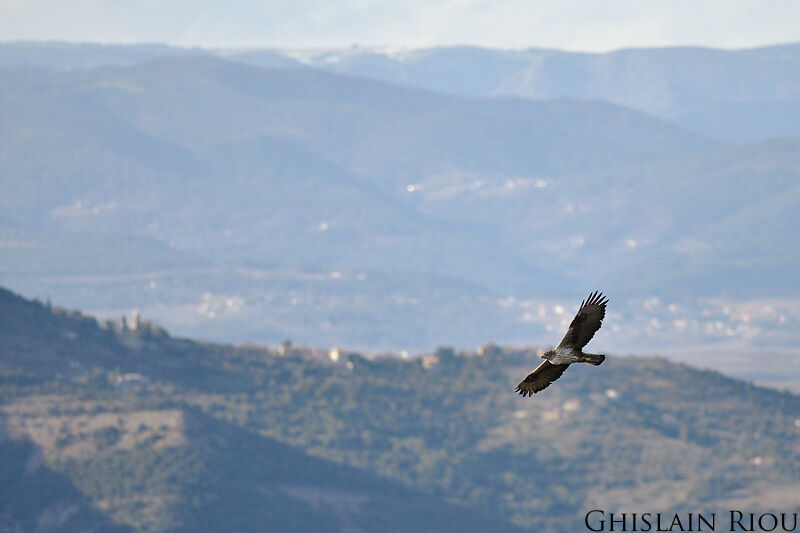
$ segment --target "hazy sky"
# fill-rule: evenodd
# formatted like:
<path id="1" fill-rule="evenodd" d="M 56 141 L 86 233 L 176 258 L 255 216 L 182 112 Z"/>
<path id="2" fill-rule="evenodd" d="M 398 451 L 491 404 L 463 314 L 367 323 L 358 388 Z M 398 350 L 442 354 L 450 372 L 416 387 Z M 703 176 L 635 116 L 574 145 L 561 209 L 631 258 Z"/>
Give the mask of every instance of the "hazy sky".
<path id="1" fill-rule="evenodd" d="M 59 40 L 105 42 L 162 42 L 180 45 L 212 47 L 341 47 L 353 44 L 413 47 L 453 44 L 468 44 L 507 48 L 544 47 L 598 51 L 630 46 L 695 45 L 735 48 L 800 41 L 800 0 L 555 0 L 551 1 L 519 0 L 305 0 L 284 1 L 230 0 L 0 0 L 0 40 Z"/>

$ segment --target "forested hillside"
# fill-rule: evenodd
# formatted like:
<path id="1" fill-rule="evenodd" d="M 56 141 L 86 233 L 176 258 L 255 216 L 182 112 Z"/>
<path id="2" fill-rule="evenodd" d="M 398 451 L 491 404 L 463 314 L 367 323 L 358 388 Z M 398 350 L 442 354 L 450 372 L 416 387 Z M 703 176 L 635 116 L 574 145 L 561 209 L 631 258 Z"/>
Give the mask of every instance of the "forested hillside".
<path id="1" fill-rule="evenodd" d="M 653 359 L 611 357 L 601 367 L 572 367 L 557 383 L 531 399 L 513 394 L 514 385 L 537 363 L 536 350 L 485 346 L 478 352 L 458 352 L 444 346 L 427 357 L 365 356 L 343 350 L 317 350 L 285 344 L 278 349 L 201 343 L 174 337 L 147 321 L 99 324 L 93 318 L 23 299 L 4 290 L 0 294 L 0 390 L 4 460 L 0 512 L 11 531 L 108 529 L 113 521 L 122 531 L 197 531 L 262 530 L 271 525 L 284 531 L 375 531 L 513 530 L 504 520 L 533 531 L 563 531 L 566 523 L 581 527 L 583 513 L 592 508 L 617 509 L 632 505 L 650 510 L 725 509 L 734 505 L 763 511 L 796 509 L 800 458 L 800 398 L 706 371 Z"/>

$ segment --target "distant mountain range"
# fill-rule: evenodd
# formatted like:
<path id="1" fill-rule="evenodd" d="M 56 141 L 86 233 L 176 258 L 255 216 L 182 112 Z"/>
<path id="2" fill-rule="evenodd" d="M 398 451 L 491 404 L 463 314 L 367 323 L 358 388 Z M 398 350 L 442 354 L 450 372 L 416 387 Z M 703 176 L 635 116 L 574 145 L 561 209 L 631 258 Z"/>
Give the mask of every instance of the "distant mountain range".
<path id="1" fill-rule="evenodd" d="M 786 118 L 796 98 L 795 45 L 747 51 L 633 50 L 597 55 L 534 50 L 514 52 L 459 48 L 393 53 L 357 49 L 321 52 L 184 50 L 160 46 L 108 46 L 53 43 L 0 44 L 0 210 L 0 281 L 30 295 L 47 296 L 106 315 L 138 310 L 183 333 L 221 340 L 293 340 L 313 344 L 420 350 L 443 344 L 473 346 L 491 339 L 514 343 L 555 342 L 573 305 L 593 287 L 608 290 L 614 300 L 614 344 L 619 351 L 715 350 L 789 359 L 796 357 L 800 260 L 797 225 L 800 142 L 759 121 L 758 142 L 741 144 L 679 118 L 703 111 L 743 125 L 726 109 L 762 108 Z"/>
<path id="2" fill-rule="evenodd" d="M 394 355 L 369 358 L 342 349 L 330 352 L 285 344 L 279 350 L 243 345 L 236 347 L 175 338 L 150 322 L 98 323 L 94 318 L 22 298 L 0 288 L 0 521 L 5 531 L 229 531 L 332 532 L 560 531 L 581 529 L 585 512 L 595 508 L 622 511 L 635 507 L 655 512 L 721 511 L 731 508 L 797 512 L 800 397 L 657 359 L 611 358 L 599 368 L 572 368 L 555 385 L 533 398 L 524 399 L 513 393 L 514 384 L 537 362 L 536 352 L 486 345 L 477 352 L 459 352 L 443 347 L 423 358 L 404 360 Z"/>
<path id="3" fill-rule="evenodd" d="M 131 64 L 165 56 L 211 54 L 267 68 L 315 68 L 444 93 L 479 96 L 518 96 L 537 99 L 570 98 L 607 101 L 655 115 L 722 140 L 741 142 L 800 136 L 800 43 L 741 50 L 726 50 L 690 47 L 626 49 L 605 53 L 584 53 L 542 49 L 496 50 L 468 46 L 424 49 L 359 48 L 324 50 L 217 50 L 185 49 L 156 45 L 136 46 L 19 42 L 0 45 L 0 67 L 35 67 L 60 70 L 83 69 L 112 64 Z"/>
<path id="4" fill-rule="evenodd" d="M 520 96 L 530 98 L 576 98 L 611 102 L 658 116 L 724 140 L 749 141 L 800 134 L 800 65 L 800 44 L 791 44 L 746 50 L 721 50 L 687 47 L 652 49 L 627 49 L 606 53 L 579 53 L 537 49 L 513 51 L 463 47 L 400 51 L 360 49 L 283 53 L 301 63 L 341 73 L 352 74 L 399 84 L 454 94 Z M 252 51 L 229 55 L 237 59 L 261 65 L 277 66 L 276 51 Z"/>

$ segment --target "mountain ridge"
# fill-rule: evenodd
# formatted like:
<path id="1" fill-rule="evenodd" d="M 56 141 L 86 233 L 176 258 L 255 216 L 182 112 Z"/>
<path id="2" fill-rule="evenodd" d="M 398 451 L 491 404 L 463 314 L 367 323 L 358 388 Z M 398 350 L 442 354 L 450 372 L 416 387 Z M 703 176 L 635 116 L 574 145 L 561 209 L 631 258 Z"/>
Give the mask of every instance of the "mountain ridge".
<path id="1" fill-rule="evenodd" d="M 120 524 L 141 531 L 178 531 L 199 527 L 193 505 L 204 504 L 202 514 L 252 501 L 248 512 L 213 515 L 201 522 L 212 532 L 234 522 L 246 526 L 258 502 L 292 501 L 293 514 L 271 513 L 290 532 L 301 515 L 304 520 L 327 520 L 331 530 L 373 530 L 383 502 L 390 501 L 396 520 L 384 525 L 403 532 L 410 520 L 424 517 L 405 515 L 391 494 L 408 490 L 427 495 L 399 498 L 410 503 L 444 501 L 426 516 L 444 517 L 453 504 L 470 507 L 479 514 L 460 517 L 493 525 L 501 514 L 532 531 L 558 531 L 581 526 L 584 512 L 592 508 L 622 509 L 634 501 L 651 510 L 720 509 L 734 500 L 756 509 L 789 511 L 797 504 L 774 496 L 796 492 L 800 396 L 766 389 L 710 371 L 653 359 L 611 357 L 600 367 L 570 369 L 553 387 L 531 399 L 521 399 L 512 387 L 536 361 L 536 350 L 485 346 L 478 352 L 458 352 L 446 347 L 421 358 L 365 357 L 340 348 L 336 353 L 285 344 L 278 350 L 261 347 L 216 345 L 172 337 L 150 322 L 99 325 L 93 318 L 22 299 L 2 289 L 0 293 L 0 406 L 5 418 L 6 434 L 40 445 L 46 466 L 65 476 L 86 497 Z M 308 471 L 272 460 L 283 453 L 316 455 L 308 482 L 300 482 Z M 357 489 L 355 478 L 368 480 L 378 477 L 372 490 Z M 22 507 L 13 512 L 37 514 L 39 507 Z M 325 491 L 333 485 L 344 488 L 346 495 Z M 266 492 L 253 486 L 253 478 L 270 488 Z M 152 498 L 162 494 L 177 494 L 177 499 Z"/>
<path id="2" fill-rule="evenodd" d="M 558 312 L 588 288 L 615 287 L 620 343 L 628 351 L 710 347 L 742 353 L 790 346 L 797 316 L 797 250 L 782 243 L 794 241 L 797 228 L 784 222 L 797 200 L 791 189 L 798 172 L 796 139 L 735 146 L 714 141 L 643 113 L 599 101 L 466 97 L 434 93 L 312 69 L 264 69 L 213 56 L 190 55 L 70 72 L 43 71 L 32 77 L 0 68 L 2 130 L 0 198 L 0 282 L 26 293 L 43 295 L 106 316 L 141 311 L 177 332 L 219 340 L 279 342 L 287 337 L 306 344 L 342 343 L 367 349 L 430 350 L 440 341 L 466 348 L 492 339 L 509 344 L 544 342 L 550 330 L 564 327 Z M 654 297 L 666 303 L 655 311 L 646 302 Z"/>

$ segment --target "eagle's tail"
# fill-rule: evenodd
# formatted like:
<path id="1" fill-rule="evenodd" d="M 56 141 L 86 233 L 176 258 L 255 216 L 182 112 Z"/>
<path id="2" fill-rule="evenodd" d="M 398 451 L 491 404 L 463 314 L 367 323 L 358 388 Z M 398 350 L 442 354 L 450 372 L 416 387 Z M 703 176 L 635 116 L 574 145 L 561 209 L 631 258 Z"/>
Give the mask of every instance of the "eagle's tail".
<path id="1" fill-rule="evenodd" d="M 583 362 L 585 362 L 593 365 L 598 366 L 604 362 L 606 356 L 601 354 L 593 354 L 583 353 Z"/>

